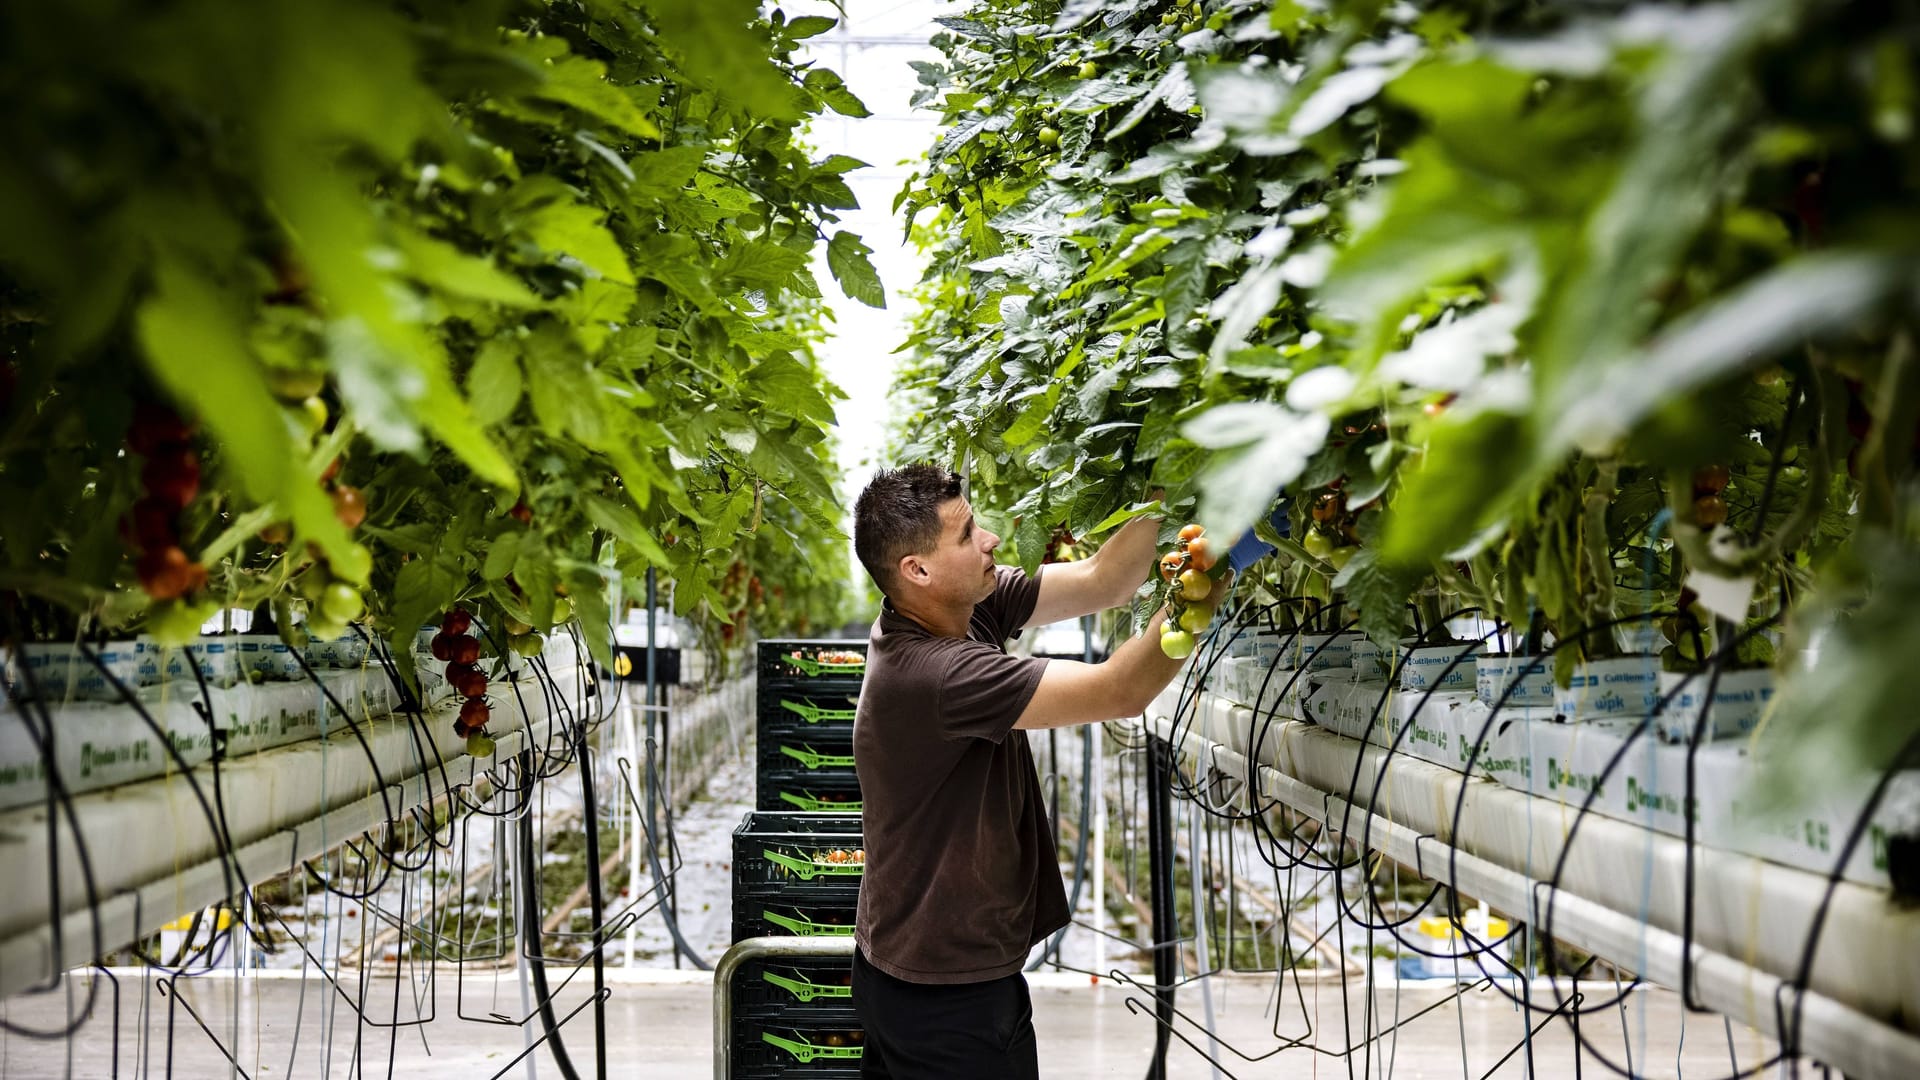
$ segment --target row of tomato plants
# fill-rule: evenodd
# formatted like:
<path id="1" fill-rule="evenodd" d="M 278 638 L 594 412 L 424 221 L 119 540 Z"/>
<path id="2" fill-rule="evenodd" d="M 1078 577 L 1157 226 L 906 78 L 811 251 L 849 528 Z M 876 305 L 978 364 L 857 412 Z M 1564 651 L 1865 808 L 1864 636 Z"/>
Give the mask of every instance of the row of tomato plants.
<path id="1" fill-rule="evenodd" d="M 607 659 L 610 584 L 658 570 L 672 600 L 716 646 L 750 618 L 765 632 L 804 632 L 838 622 L 844 593 L 831 428 L 837 396 L 812 354 L 827 312 L 810 264 L 817 249 L 852 300 L 883 303 L 862 239 L 838 227 L 838 212 L 856 205 L 843 176 L 863 162 L 809 154 L 802 128 L 820 113 L 866 114 L 838 76 L 795 55 L 834 22 L 740 2 L 594 3 L 296 0 L 238 14 L 216 3 L 153 5 L 101 0 L 12 12 L 0 24 L 0 82 L 10 103 L 0 175 L 0 629 L 13 641 L 141 631 L 183 642 L 220 608 L 257 608 L 292 636 L 368 619 L 408 658 L 415 630 L 462 603 L 490 620 L 544 631 L 578 614 L 594 652 Z"/>
<path id="2" fill-rule="evenodd" d="M 901 391 L 911 403 L 894 452 L 961 463 L 1030 568 L 1140 511 L 1151 487 L 1219 538 L 1252 527 L 1280 550 L 1253 574 L 1264 598 L 1331 612 L 1385 644 L 1468 607 L 1507 621 L 1523 649 L 1555 638 L 1561 680 L 1580 662 L 1660 647 L 1632 619 L 1664 631 L 1668 666 L 1777 664 L 1788 677 L 1778 709 L 1835 765 L 1888 764 L 1919 749 L 1920 720 L 1898 705 L 1904 657 L 1920 644 L 1920 560 L 1913 487 L 1920 395 L 1913 368 L 1917 153 L 1909 13 L 1777 0 L 1614 12 L 1473 0 L 1387 5 L 1346 0 L 1134 0 L 1120 3 L 978 3 L 943 22 L 942 61 L 919 64 L 921 103 L 943 112 L 945 125 L 900 199 L 930 260 Z"/>

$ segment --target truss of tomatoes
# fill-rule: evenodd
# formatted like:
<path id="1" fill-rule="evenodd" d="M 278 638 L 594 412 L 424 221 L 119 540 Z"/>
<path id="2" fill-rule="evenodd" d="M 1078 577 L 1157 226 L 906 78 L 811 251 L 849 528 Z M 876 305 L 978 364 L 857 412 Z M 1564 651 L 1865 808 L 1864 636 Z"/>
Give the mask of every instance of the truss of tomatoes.
<path id="1" fill-rule="evenodd" d="M 1161 626 L 1160 646 L 1167 658 L 1179 660 L 1187 658 L 1195 648 L 1197 634 L 1205 630 L 1214 616 L 1214 608 L 1207 602 L 1212 593 L 1215 578 L 1225 569 L 1202 525 L 1190 523 L 1181 528 L 1175 548 L 1160 559 L 1160 572 L 1166 584 L 1167 617 Z"/>
<path id="2" fill-rule="evenodd" d="M 486 699 L 488 680 L 479 666 L 480 641 L 468 633 L 472 625 L 471 615 L 463 609 L 455 608 L 444 615 L 439 632 L 430 641 L 430 651 L 434 658 L 446 662 L 445 676 L 449 684 L 463 700 L 454 724 L 455 732 L 466 740 L 468 754 L 477 757 L 491 757 L 495 752 L 495 741 L 485 730 L 490 717 L 490 707 Z"/>

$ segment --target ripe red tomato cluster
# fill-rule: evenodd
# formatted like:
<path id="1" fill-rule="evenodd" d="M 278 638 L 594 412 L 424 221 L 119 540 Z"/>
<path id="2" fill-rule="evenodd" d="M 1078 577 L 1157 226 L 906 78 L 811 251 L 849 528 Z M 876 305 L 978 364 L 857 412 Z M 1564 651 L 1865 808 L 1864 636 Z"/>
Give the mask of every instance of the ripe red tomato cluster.
<path id="1" fill-rule="evenodd" d="M 467 633 L 472 625 L 472 616 L 463 609 L 455 608 L 444 614 L 440 630 L 430 642 L 430 652 L 434 657 L 447 663 L 445 674 L 449 684 L 463 700 L 455 724 L 456 733 L 467 740 L 468 752 L 475 756 L 492 756 L 495 742 L 484 731 L 490 718 L 490 707 L 485 699 L 488 683 L 486 676 L 478 665 L 480 641 Z"/>
<path id="2" fill-rule="evenodd" d="M 142 588 L 156 601 L 174 600 L 205 587 L 208 577 L 204 566 L 190 559 L 179 544 L 178 516 L 198 495 L 201 477 L 200 458 L 190 442 L 192 427 L 173 410 L 153 402 L 138 403 L 126 437 L 128 449 L 144 458 L 141 476 L 144 493 L 122 524 L 122 533 L 140 551 L 135 566 Z"/>

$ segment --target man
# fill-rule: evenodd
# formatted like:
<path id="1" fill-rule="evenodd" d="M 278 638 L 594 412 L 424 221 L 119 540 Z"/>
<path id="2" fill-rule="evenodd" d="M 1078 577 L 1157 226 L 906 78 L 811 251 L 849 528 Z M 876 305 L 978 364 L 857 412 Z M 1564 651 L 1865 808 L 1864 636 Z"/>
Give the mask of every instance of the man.
<path id="1" fill-rule="evenodd" d="M 852 995 L 865 1032 L 862 1077 L 989 1079 L 1039 1076 L 1029 996 L 1022 969 L 1032 946 L 1067 924 L 1070 916 L 1027 731 L 1138 716 L 1181 669 L 1158 648 L 1160 613 L 1147 633 L 1128 641 L 1101 664 L 1009 656 L 1003 644 L 1024 627 L 1072 618 L 1129 603 L 1155 563 L 1157 520 L 1133 519 L 1088 560 L 1048 566 L 1036 578 L 993 562 L 1000 538 L 978 524 L 954 472 L 915 465 L 878 473 L 855 504 L 855 551 L 886 600 L 871 633 L 867 669 L 854 724 L 854 754 L 862 791 L 866 861 L 858 907 Z"/>

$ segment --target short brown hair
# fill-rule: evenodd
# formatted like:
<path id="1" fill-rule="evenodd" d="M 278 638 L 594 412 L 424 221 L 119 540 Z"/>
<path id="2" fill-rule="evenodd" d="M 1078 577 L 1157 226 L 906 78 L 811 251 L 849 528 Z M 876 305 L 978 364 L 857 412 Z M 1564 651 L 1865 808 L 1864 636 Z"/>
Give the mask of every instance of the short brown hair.
<path id="1" fill-rule="evenodd" d="M 854 544 L 857 557 L 884 595 L 894 586 L 899 560 L 909 554 L 927 552 L 938 545 L 941 531 L 940 508 L 944 502 L 962 495 L 962 480 L 957 472 L 922 463 L 891 470 L 880 469 L 858 498 L 854 508 Z"/>

